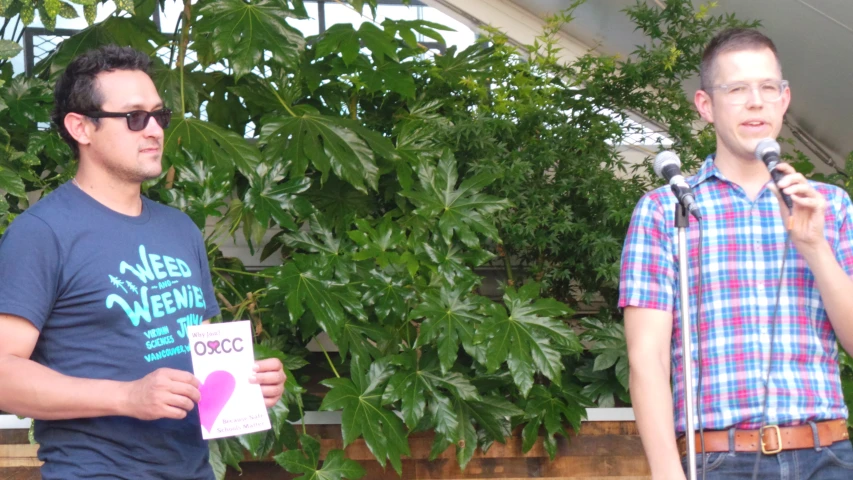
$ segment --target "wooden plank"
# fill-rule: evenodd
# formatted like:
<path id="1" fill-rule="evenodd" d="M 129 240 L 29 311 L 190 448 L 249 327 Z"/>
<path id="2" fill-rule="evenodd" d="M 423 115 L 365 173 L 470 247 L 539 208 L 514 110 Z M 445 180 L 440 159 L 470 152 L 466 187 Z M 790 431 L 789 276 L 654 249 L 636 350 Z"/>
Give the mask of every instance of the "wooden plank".
<path id="1" fill-rule="evenodd" d="M 9 444 L 29 444 L 28 434 L 28 430 L 24 429 L 0 429 L 0 445 Z"/>
<path id="2" fill-rule="evenodd" d="M 421 460 L 403 460 L 403 476 L 399 476 L 389 465 L 384 469 L 375 461 L 358 461 L 366 471 L 363 480 L 428 480 L 432 479 L 449 480 L 517 480 L 536 478 L 551 480 L 577 480 L 582 478 L 589 480 L 649 480 L 648 468 L 644 472 L 623 473 L 632 468 L 638 459 L 622 457 L 607 457 L 599 460 L 607 465 L 596 469 L 587 464 L 572 465 L 573 469 L 559 472 L 542 469 L 543 459 L 514 459 L 507 461 L 496 459 L 473 459 L 464 472 L 460 471 L 454 460 L 443 459 L 432 462 Z M 287 472 L 277 465 L 269 462 L 244 464 L 242 474 L 229 469 L 225 480 L 292 480 L 298 476 Z"/>
<path id="3" fill-rule="evenodd" d="M 38 445 L 33 445 L 28 444 L 24 445 L 0 445 L 0 467 L 37 467 L 42 464 L 37 458 Z"/>
<path id="4" fill-rule="evenodd" d="M 41 480 L 40 472 L 38 468 L 25 468 L 16 467 L 12 468 L 0 468 L 0 479 L 7 480 Z"/>

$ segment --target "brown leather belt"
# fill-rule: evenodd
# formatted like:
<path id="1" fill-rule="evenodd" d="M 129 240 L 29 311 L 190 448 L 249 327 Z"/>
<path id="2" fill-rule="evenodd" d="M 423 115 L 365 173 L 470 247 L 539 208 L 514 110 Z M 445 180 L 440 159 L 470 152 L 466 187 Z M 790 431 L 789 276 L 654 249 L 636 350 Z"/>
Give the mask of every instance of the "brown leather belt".
<path id="1" fill-rule="evenodd" d="M 738 452 L 754 452 L 759 449 L 766 454 L 775 454 L 783 450 L 814 448 L 814 436 L 812 428 L 808 423 L 799 426 L 782 427 L 774 425 L 764 427 L 761 440 L 759 445 L 759 430 L 735 430 L 734 439 L 734 450 Z M 828 446 L 838 441 L 849 439 L 846 420 L 840 419 L 827 421 L 815 422 L 820 446 Z M 705 453 L 730 451 L 728 430 L 704 431 L 705 447 Z M 677 441 L 680 456 L 685 456 L 687 452 L 686 436 L 680 436 Z M 697 453 L 701 452 L 700 436 L 697 431 L 695 443 Z"/>

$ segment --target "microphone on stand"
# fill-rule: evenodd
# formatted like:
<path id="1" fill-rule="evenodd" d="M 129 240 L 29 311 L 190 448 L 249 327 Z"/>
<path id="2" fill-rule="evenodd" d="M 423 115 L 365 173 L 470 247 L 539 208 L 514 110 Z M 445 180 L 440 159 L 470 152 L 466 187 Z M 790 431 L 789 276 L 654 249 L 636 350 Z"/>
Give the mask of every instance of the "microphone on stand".
<path id="1" fill-rule="evenodd" d="M 772 138 L 765 138 L 758 143 L 755 152 L 755 157 L 763 162 L 767 167 L 783 201 L 789 210 L 790 215 L 793 209 L 793 202 L 789 195 L 783 193 L 781 189 L 778 189 L 778 183 L 785 175 L 776 169 L 777 165 L 782 162 L 780 155 L 781 150 L 779 144 Z"/>
<path id="2" fill-rule="evenodd" d="M 681 163 L 677 155 L 671 151 L 665 151 L 658 154 L 655 159 L 653 167 L 656 175 L 668 182 L 674 194 L 684 209 L 690 212 L 697 220 L 701 220 L 701 213 L 695 199 L 692 189 L 686 181 L 680 171 Z"/>

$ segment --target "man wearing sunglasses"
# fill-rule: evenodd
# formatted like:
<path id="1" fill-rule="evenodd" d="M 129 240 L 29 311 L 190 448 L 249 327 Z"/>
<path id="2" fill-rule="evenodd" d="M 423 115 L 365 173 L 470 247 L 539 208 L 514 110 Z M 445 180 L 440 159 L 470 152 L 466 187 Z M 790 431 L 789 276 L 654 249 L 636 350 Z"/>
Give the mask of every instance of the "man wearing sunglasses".
<path id="1" fill-rule="evenodd" d="M 133 49 L 110 46 L 85 53 L 72 61 L 56 83 L 53 122 L 80 162 L 75 177 L 36 203 L 15 219 L 0 240 L 0 410 L 34 418 L 43 479 L 122 478 L 213 479 L 206 442 L 202 440 L 197 406 L 200 382 L 192 374 L 186 327 L 218 315 L 202 234 L 187 215 L 141 196 L 141 183 L 161 176 L 164 133 L 171 118 L 147 72 L 151 60 Z M 285 379 L 281 363 L 273 359 L 257 362 L 253 381 L 261 385 L 268 408 L 280 400 Z"/>

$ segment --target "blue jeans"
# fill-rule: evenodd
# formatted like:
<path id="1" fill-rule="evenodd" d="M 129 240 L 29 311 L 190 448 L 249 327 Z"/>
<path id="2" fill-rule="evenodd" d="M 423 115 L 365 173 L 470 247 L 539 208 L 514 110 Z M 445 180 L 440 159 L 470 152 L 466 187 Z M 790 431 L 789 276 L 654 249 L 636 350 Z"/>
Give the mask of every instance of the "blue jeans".
<path id="1" fill-rule="evenodd" d="M 758 479 L 789 480 L 853 480 L 853 447 L 849 440 L 842 440 L 825 447 L 783 451 L 774 455 L 762 455 L 759 464 Z M 756 456 L 756 452 L 722 452 L 706 454 L 706 480 L 751 480 Z M 702 478 L 702 455 L 696 454 L 697 480 Z M 687 457 L 682 457 L 682 465 L 687 473 Z"/>

